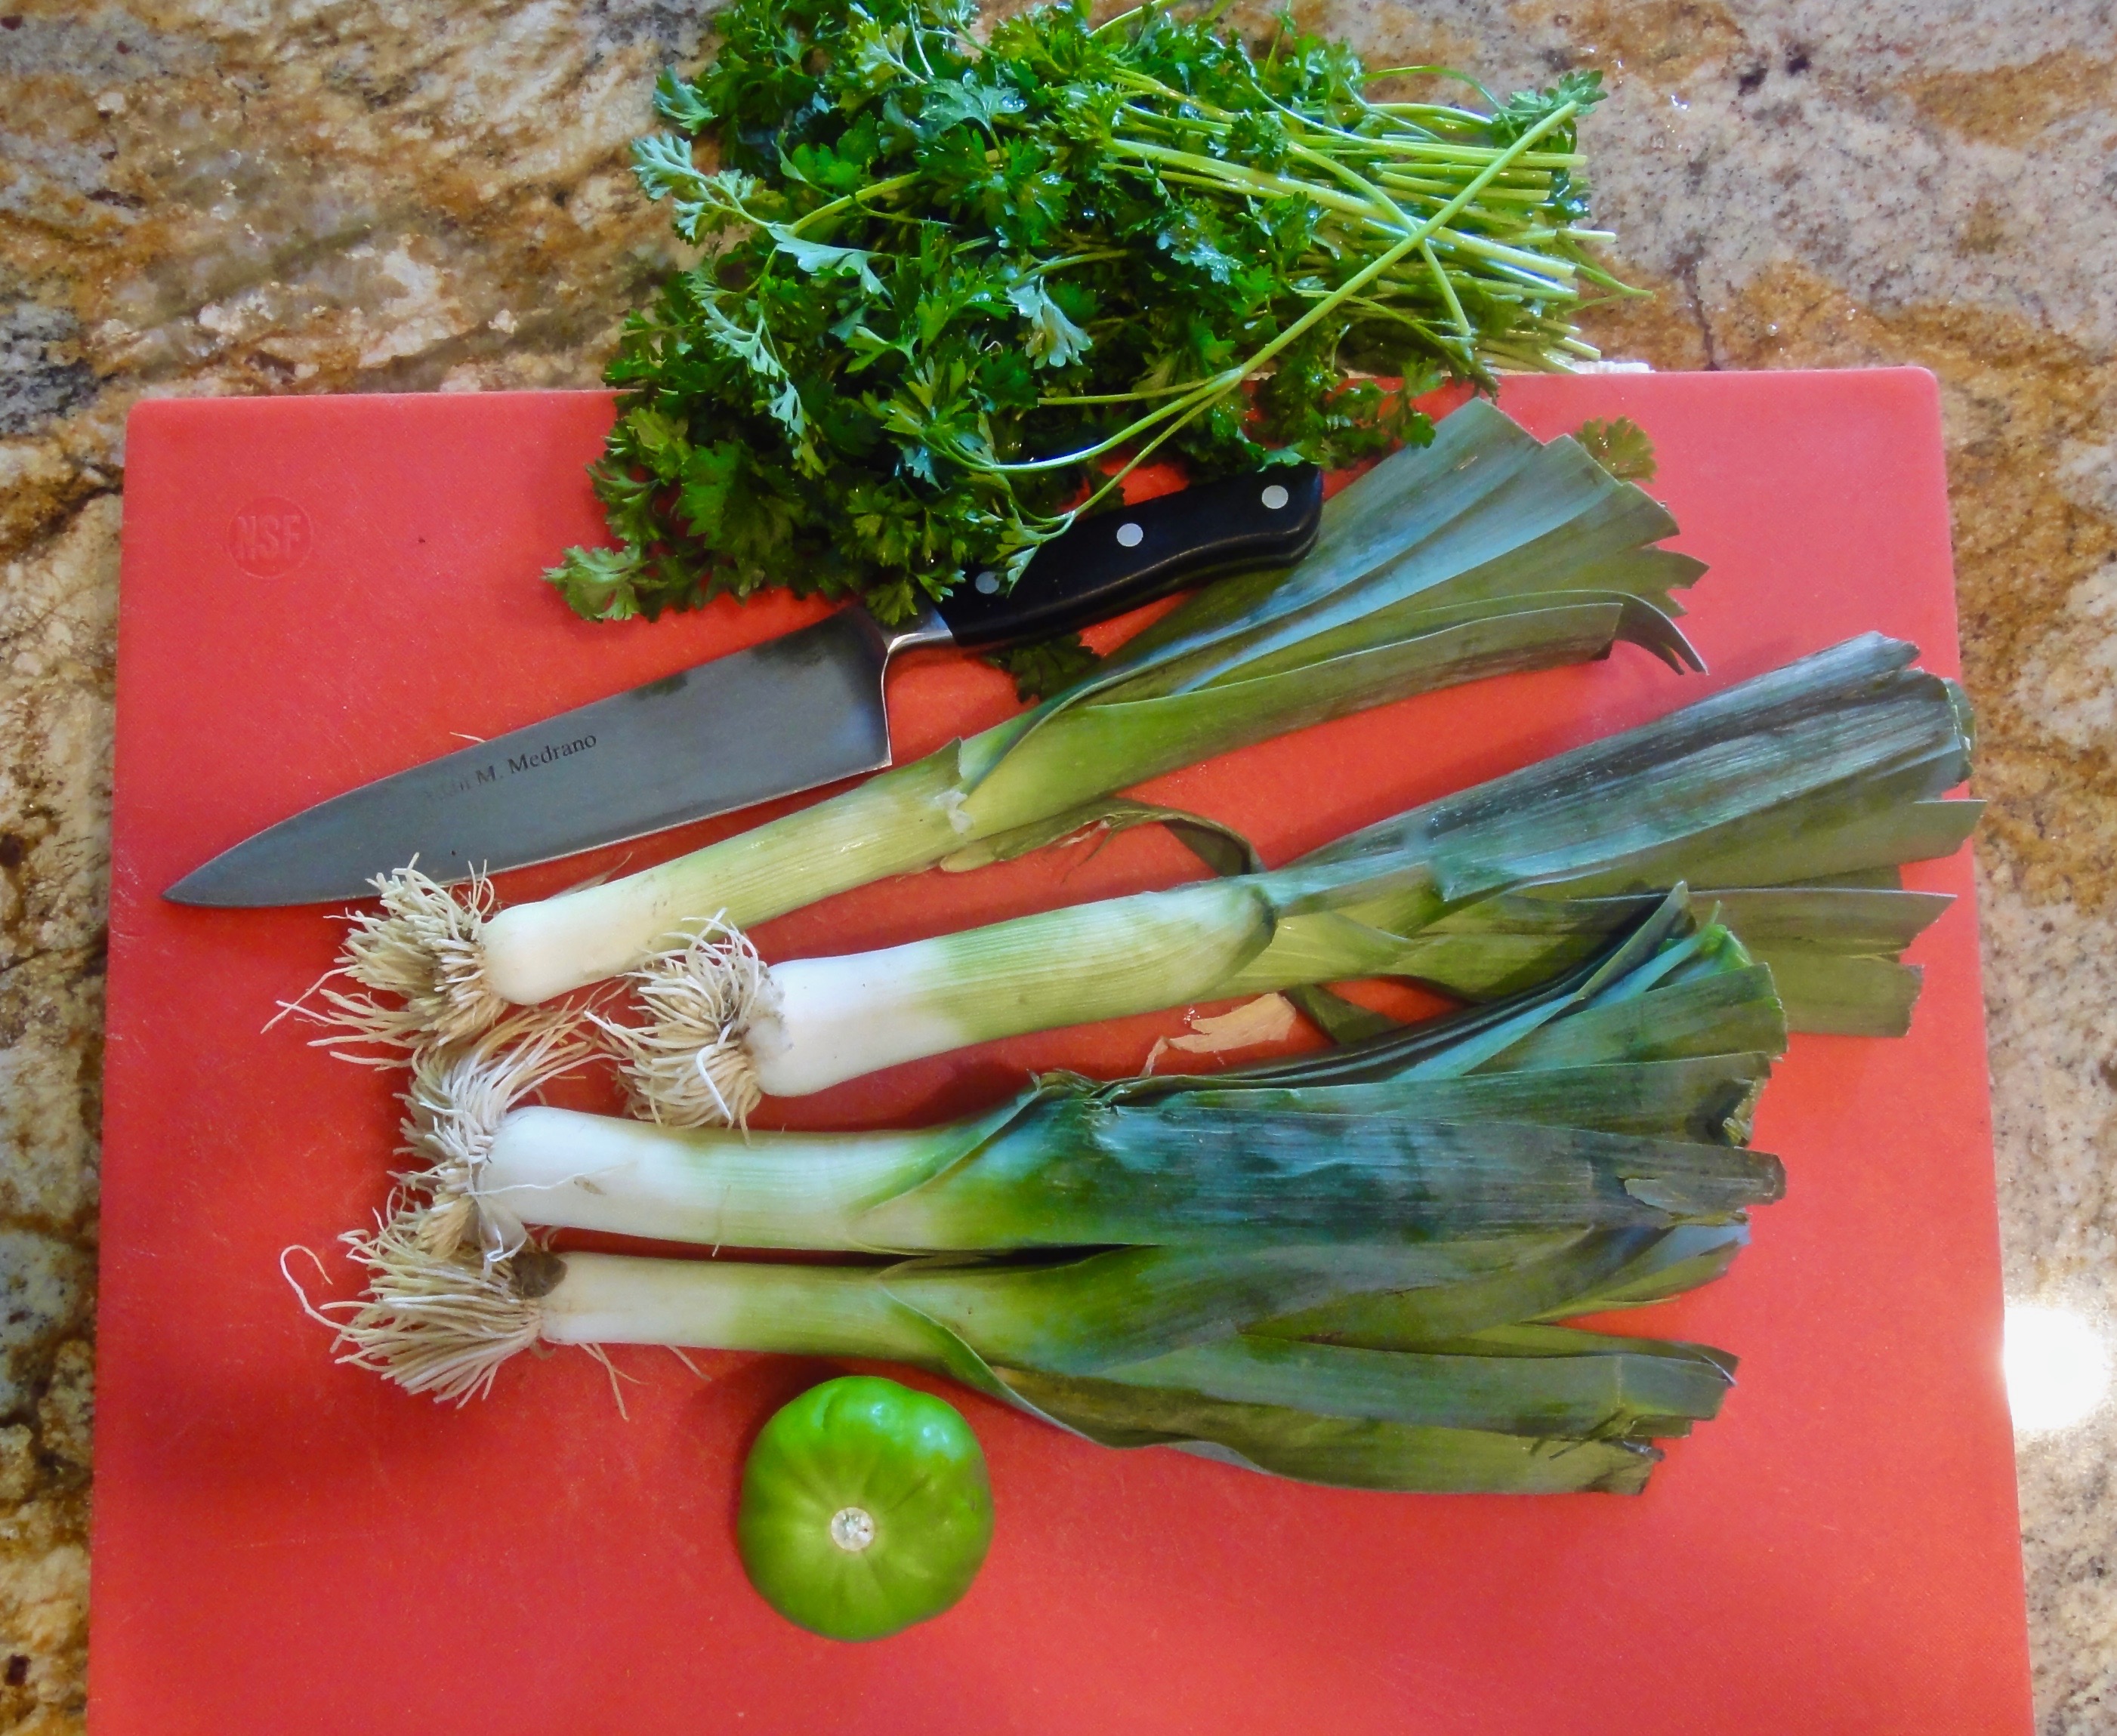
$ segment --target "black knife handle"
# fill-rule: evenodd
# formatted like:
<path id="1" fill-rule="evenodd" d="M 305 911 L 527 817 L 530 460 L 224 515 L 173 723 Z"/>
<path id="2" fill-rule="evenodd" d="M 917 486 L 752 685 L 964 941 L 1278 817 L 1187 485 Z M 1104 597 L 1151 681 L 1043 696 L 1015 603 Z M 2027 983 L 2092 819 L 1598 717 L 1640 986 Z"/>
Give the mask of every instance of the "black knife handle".
<path id="1" fill-rule="evenodd" d="M 1281 466 L 1190 487 L 1137 505 L 1122 506 L 1082 519 L 1037 551 L 1011 593 L 1002 594 L 999 575 L 980 572 L 962 584 L 937 610 L 959 646 L 984 649 L 1037 640 L 1094 624 L 1179 588 L 1225 573 L 1292 564 L 1309 550 L 1318 532 L 1322 499 L 1321 472 L 1305 466 Z"/>

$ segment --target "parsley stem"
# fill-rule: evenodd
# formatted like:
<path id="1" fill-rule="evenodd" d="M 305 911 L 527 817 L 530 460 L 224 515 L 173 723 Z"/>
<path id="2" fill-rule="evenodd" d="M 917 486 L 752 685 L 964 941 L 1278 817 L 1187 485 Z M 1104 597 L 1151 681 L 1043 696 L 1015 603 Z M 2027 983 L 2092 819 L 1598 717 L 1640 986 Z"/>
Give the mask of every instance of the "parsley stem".
<path id="1" fill-rule="evenodd" d="M 1289 155 L 1318 165 L 1391 214 L 1400 228 L 1409 227 L 1411 219 L 1387 193 L 1344 163 L 1298 143 L 1289 145 Z"/>
<path id="2" fill-rule="evenodd" d="M 1112 149 L 1184 171 L 1209 183 L 1216 182 L 1259 192 L 1306 197 L 1319 205 L 1365 219 L 1386 229 L 1398 228 L 1380 217 L 1373 200 L 1356 198 L 1316 185 L 1218 159 L 1121 136 L 1113 137 Z M 1384 210 L 1396 213 L 1394 204 L 1383 200 Z"/>
<path id="3" fill-rule="evenodd" d="M 1026 269 L 1022 274 L 1025 278 L 1043 276 L 1078 265 L 1129 257 L 1123 249 L 1106 249 L 1099 251 L 1072 255 L 1040 263 Z"/>
<path id="4" fill-rule="evenodd" d="M 1396 115 L 1428 117 L 1452 126 L 1483 131 L 1489 122 L 1487 116 L 1447 105 L 1414 103 L 1381 103 L 1368 100 L 1366 106 L 1372 112 Z M 1368 75 L 1368 82 L 1378 82 L 1391 77 L 1427 70 L 1425 69 L 1391 69 Z"/>
<path id="5" fill-rule="evenodd" d="M 1576 269 L 1573 262 L 1527 251 L 1453 226 L 1436 237 L 1437 246 L 1459 250 L 1535 274 L 1571 276 Z"/>
<path id="6" fill-rule="evenodd" d="M 786 228 L 788 234 L 799 234 L 811 224 L 851 207 L 863 207 L 867 200 L 882 195 L 898 191 L 917 185 L 924 177 L 920 172 L 916 171 L 870 184 L 851 194 L 844 196 L 803 215 Z"/>
<path id="7" fill-rule="evenodd" d="M 1467 343 L 1474 336 L 1472 325 L 1449 279 L 1429 242 L 1422 242 L 1420 252 L 1448 307 L 1460 334 Z"/>
<path id="8" fill-rule="evenodd" d="M 1372 84 L 1396 78 L 1423 76 L 1446 79 L 1469 86 L 1495 111 L 1503 106 L 1494 94 L 1479 79 L 1442 64 L 1422 64 L 1366 71 L 1363 84 Z M 1464 111 L 1450 108 L 1437 111 L 1460 117 L 1467 121 L 1482 122 L 1485 117 Z M 1405 104 L 1401 106 L 1427 108 L 1433 105 Z"/>
<path id="9" fill-rule="evenodd" d="M 1177 401 L 1181 412 L 1091 495 L 1076 512 L 1089 509 L 1178 431 L 1229 390 L 1259 371 L 1331 311 L 1428 239 L 1443 221 L 1476 196 L 1483 182 L 1539 138 L 1578 113 L 1578 104 L 1570 101 L 1559 104 L 1499 155 L 1483 176 L 1474 180 L 1447 206 L 1376 259 L 1258 350 L 1239 369 L 1229 370 L 1205 383 L 1188 398 Z M 1165 408 L 1134 423 L 1132 427 L 1103 443 L 1091 456 L 1114 449 L 1169 413 Z"/>
<path id="10" fill-rule="evenodd" d="M 1124 429 L 1095 444 L 1060 457 L 1029 461 L 994 463 L 979 467 L 994 473 L 1033 472 L 1084 464 L 1118 449 L 1166 417 L 1183 411 L 1202 392 L 1211 389 L 1207 402 L 1239 384 L 1248 375 L 1247 366 L 1225 371 L 1188 389 L 1187 395 L 1137 420 Z M 1107 483 L 1074 511 L 1082 510 L 1109 490 Z M 1117 475 L 1119 480 L 1141 461 L 1136 457 Z"/>
<path id="11" fill-rule="evenodd" d="M 1198 382 L 1188 380 L 1173 385 L 1144 389 L 1121 394 L 1082 395 L 1054 395 L 1040 397 L 1039 405 L 1092 405 L 1151 400 L 1178 394 L 1193 389 Z"/>
<path id="12" fill-rule="evenodd" d="M 1368 199 L 1360 199 L 1311 183 L 1146 141 L 1114 138 L 1113 146 L 1178 172 L 1163 177 L 1184 185 L 1237 184 L 1257 191 L 1305 197 L 1324 208 L 1355 217 L 1383 233 L 1399 237 L 1415 226 L 1404 210 L 1377 187 Z M 1484 186 L 1491 166 L 1440 206 L 1436 229 L 1446 231 L 1451 242 L 1526 271 L 1566 277 L 1574 270 L 1570 262 L 1543 255 L 1532 254 L 1449 228 L 1450 220 L 1464 211 Z"/>

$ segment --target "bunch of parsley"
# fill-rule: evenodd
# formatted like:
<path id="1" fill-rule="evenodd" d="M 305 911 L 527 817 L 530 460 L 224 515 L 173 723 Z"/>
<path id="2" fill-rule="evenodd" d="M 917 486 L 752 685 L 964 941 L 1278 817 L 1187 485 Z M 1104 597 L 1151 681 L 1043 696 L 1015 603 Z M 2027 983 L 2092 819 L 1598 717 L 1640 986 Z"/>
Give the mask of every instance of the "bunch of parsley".
<path id="1" fill-rule="evenodd" d="M 1557 368 L 1593 354 L 1570 324 L 1584 295 L 1620 287 L 1593 265 L 1575 119 L 1601 94 L 1593 73 L 1478 110 L 1368 98 L 1372 79 L 1349 50 L 1284 28 L 1254 51 L 1214 25 L 1150 7 L 1093 28 L 1084 6 L 1048 7 L 1001 22 L 981 46 L 965 0 L 739 0 L 720 15 L 718 52 L 695 80 L 664 74 L 655 105 L 672 131 L 635 142 L 637 177 L 703 256 L 630 320 L 607 378 L 625 394 L 594 482 L 620 547 L 574 550 L 548 576 L 582 615 L 618 619 L 771 586 L 860 598 L 888 622 L 985 569 L 1017 576 L 1036 548 L 1146 456 L 1179 458 L 1198 480 L 1282 458 L 1340 465 L 1432 433 L 1410 397 L 1442 375 L 1489 385 L 1493 368 Z"/>

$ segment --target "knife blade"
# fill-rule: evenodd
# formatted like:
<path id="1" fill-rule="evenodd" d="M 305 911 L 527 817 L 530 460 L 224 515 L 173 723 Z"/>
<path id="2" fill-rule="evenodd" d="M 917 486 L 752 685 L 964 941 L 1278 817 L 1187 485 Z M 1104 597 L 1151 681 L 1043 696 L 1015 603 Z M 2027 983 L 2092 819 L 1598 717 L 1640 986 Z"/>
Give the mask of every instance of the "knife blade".
<path id="1" fill-rule="evenodd" d="M 925 647 L 1000 648 L 1075 629 L 1221 573 L 1294 563 L 1313 544 L 1321 522 L 1321 475 L 1312 467 L 1281 467 L 1196 486 L 1080 521 L 1039 550 L 1010 592 L 985 572 L 905 626 L 888 629 L 858 605 L 805 628 L 411 767 L 325 800 L 232 846 L 165 890 L 165 899 L 195 905 L 242 907 L 315 903 L 364 896 L 373 877 L 413 861 L 441 882 L 554 859 L 880 768 L 892 761 L 883 683 L 892 656 Z"/>

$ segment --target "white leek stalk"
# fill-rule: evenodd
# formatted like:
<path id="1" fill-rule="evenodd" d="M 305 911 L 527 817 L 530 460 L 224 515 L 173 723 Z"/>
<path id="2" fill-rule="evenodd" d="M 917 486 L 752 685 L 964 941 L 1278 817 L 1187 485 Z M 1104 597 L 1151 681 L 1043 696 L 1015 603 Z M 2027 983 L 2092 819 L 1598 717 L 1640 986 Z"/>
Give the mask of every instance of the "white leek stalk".
<path id="1" fill-rule="evenodd" d="M 865 954 L 800 960 L 767 969 L 744 942 L 712 939 L 657 958 L 638 979 L 651 1021 L 641 1026 L 599 1021 L 627 1057 L 626 1080 L 648 1118 L 686 1126 L 743 1121 L 763 1095 L 800 1096 L 899 1062 L 1023 1031 L 1122 1016 L 1206 995 L 1268 942 L 1272 929 L 1270 906 L 1246 884 L 1229 880 L 1072 907 Z"/>

